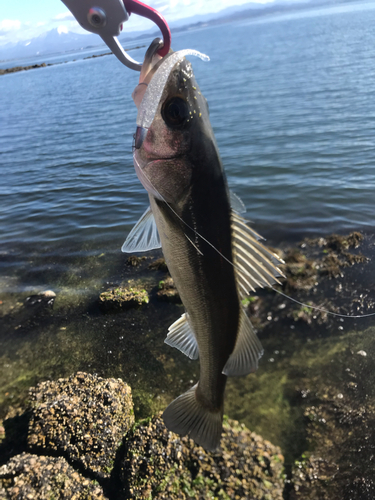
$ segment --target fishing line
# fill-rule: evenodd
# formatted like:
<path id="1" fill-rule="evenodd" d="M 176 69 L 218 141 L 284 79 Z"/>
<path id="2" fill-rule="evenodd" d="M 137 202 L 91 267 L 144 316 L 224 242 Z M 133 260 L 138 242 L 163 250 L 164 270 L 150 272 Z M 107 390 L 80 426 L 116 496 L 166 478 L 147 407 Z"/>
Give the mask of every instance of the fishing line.
<path id="1" fill-rule="evenodd" d="M 175 211 L 160 193 L 154 186 L 150 180 L 144 173 L 141 169 L 139 164 L 133 153 L 133 158 L 134 162 L 136 162 L 140 172 L 146 177 L 150 185 L 160 197 L 160 198 L 168 207 L 183 224 L 190 229 L 193 233 L 199 237 L 215 250 L 217 253 L 235 269 L 239 272 L 242 272 L 235 264 L 226 257 L 210 242 L 197 231 L 184 221 Z M 271 286 L 270 287 L 273 291 L 294 302 L 299 305 L 322 312 L 323 312 L 332 316 L 343 318 L 364 318 L 368 317 L 375 316 L 375 312 L 366 314 L 358 315 L 346 315 L 329 311 L 325 309 L 318 306 L 309 305 L 299 301 L 293 298 Z M 185 233 L 185 235 L 191 243 L 191 241 Z M 197 249 L 197 248 L 194 244 L 193 246 Z M 199 253 L 203 254 L 200 250 Z"/>

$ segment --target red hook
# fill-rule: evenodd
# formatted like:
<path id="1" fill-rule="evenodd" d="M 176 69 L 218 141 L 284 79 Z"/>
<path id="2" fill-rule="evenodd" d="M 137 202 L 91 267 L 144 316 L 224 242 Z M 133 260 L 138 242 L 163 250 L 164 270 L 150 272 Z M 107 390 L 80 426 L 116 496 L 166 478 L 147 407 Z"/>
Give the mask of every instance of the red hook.
<path id="1" fill-rule="evenodd" d="M 155 23 L 159 28 L 163 36 L 163 40 L 164 44 L 162 48 L 158 50 L 158 54 L 163 58 L 169 52 L 171 44 L 171 33 L 168 25 L 164 17 L 157 11 L 153 8 L 144 4 L 137 0 L 123 0 L 125 8 L 129 15 L 133 13 L 149 19 Z"/>

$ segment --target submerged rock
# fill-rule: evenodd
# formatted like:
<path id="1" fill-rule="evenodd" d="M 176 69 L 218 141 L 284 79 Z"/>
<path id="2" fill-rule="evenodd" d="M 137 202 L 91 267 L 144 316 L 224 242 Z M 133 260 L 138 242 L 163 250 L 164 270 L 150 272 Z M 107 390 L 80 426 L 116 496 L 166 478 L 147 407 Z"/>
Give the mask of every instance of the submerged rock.
<path id="1" fill-rule="evenodd" d="M 159 289 L 157 293 L 157 297 L 161 300 L 174 303 L 181 303 L 181 299 L 178 292 L 176 287 L 175 287 L 173 279 L 170 277 L 166 277 L 165 279 L 160 281 L 158 285 Z"/>
<path id="2" fill-rule="evenodd" d="M 55 382 L 42 382 L 35 388 L 30 389 L 30 397 L 33 410 L 29 426 L 28 446 L 34 451 L 40 451 L 44 453 L 60 454 L 81 465 L 86 469 L 101 477 L 109 476 L 112 470 L 117 451 L 123 437 L 134 423 L 133 407 L 130 387 L 120 379 L 104 379 L 100 377 L 79 372 L 68 379 L 60 379 Z"/>
<path id="3" fill-rule="evenodd" d="M 136 267 L 140 265 L 143 261 L 147 259 L 147 257 L 145 256 L 140 257 L 132 255 L 128 257 L 126 262 L 128 266 Z"/>
<path id="4" fill-rule="evenodd" d="M 87 500 L 106 500 L 102 489 L 97 482 L 83 477 L 61 457 L 40 456 L 24 453 L 10 459 L 8 463 L 0 468 L 0 499 L 5 500 L 28 499 L 53 500 L 70 500 L 74 499 Z"/>
<path id="5" fill-rule="evenodd" d="M 26 298 L 24 304 L 27 307 L 33 307 L 37 305 L 40 306 L 44 306 L 53 307 L 54 302 L 56 297 L 56 293 L 51 290 L 46 290 L 34 295 L 32 295 Z"/>
<path id="6" fill-rule="evenodd" d="M 284 270 L 287 278 L 283 288 L 289 291 L 304 290 L 310 290 L 320 282 L 321 277 L 338 278 L 343 276 L 343 269 L 351 266 L 355 264 L 368 262 L 369 259 L 360 254 L 349 253 L 347 250 L 351 248 L 357 249 L 365 237 L 359 232 L 354 232 L 346 236 L 332 234 L 326 238 L 306 238 L 300 245 L 300 249 L 290 248 L 284 258 L 286 264 Z M 319 249 L 317 252 L 314 247 Z"/>
<path id="7" fill-rule="evenodd" d="M 158 415 L 145 423 L 137 426 L 128 436 L 125 444 L 126 452 L 121 471 L 126 497 L 136 500 L 145 499 L 188 499 L 192 498 L 203 500 L 210 498 L 227 499 L 282 500 L 284 483 L 283 474 L 283 458 L 280 449 L 249 430 L 237 422 L 229 420 L 224 424 L 221 445 L 216 453 L 208 453 L 187 437 L 181 437 L 169 431 Z"/>
<path id="8" fill-rule="evenodd" d="M 168 272 L 168 268 L 164 258 L 160 258 L 149 264 L 149 269 L 154 270 L 158 270 L 166 272 Z"/>
<path id="9" fill-rule="evenodd" d="M 149 302 L 149 297 L 147 292 L 142 285 L 132 284 L 128 287 L 117 287 L 111 288 L 100 294 L 99 301 L 101 308 L 105 311 L 117 311 L 140 307 L 141 306 Z"/>

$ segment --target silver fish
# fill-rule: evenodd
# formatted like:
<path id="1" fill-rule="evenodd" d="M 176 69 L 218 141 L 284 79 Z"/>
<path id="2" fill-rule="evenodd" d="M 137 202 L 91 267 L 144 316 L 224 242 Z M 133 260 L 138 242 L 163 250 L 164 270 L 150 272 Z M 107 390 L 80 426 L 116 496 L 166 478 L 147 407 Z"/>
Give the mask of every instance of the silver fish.
<path id="1" fill-rule="evenodd" d="M 196 83 L 191 64 L 184 56 L 195 52 L 183 51 L 169 54 L 152 66 L 152 56 L 146 54 L 142 79 L 133 96 L 139 107 L 135 140 L 134 161 L 136 173 L 149 195 L 150 207 L 130 233 L 123 247 L 124 252 L 144 251 L 162 246 L 165 259 L 186 311 L 169 329 L 165 342 L 181 351 L 191 358 L 200 360 L 200 375 L 198 383 L 171 403 L 163 413 L 165 425 L 172 431 L 182 435 L 188 435 L 207 450 L 214 450 L 220 445 L 226 377 L 244 375 L 256 370 L 262 351 L 261 345 L 241 304 L 241 299 L 256 288 L 272 285 L 282 273 L 278 266 L 282 261 L 259 242 L 260 237 L 247 224 L 240 214 L 242 202 L 229 192 L 225 175 L 209 118 L 208 106 Z"/>

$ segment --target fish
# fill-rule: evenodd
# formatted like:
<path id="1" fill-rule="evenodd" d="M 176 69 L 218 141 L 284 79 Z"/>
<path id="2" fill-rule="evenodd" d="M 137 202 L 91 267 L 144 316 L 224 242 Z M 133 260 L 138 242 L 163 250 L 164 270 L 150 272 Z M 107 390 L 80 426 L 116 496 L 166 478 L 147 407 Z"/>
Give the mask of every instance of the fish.
<path id="1" fill-rule="evenodd" d="M 185 393 L 170 403 L 163 413 L 164 422 L 169 430 L 181 435 L 187 435 L 208 451 L 215 451 L 220 444 L 224 407 L 224 396 L 227 376 L 243 376 L 255 371 L 263 351 L 261 344 L 240 300 L 259 287 L 271 286 L 283 275 L 279 266 L 283 261 L 260 242 L 260 236 L 251 229 L 242 215 L 243 205 L 239 198 L 230 192 L 209 116 L 208 105 L 195 79 L 192 66 L 185 56 L 201 54 L 188 50 L 170 53 L 162 59 L 155 57 L 155 47 L 146 54 L 139 84 L 133 93 L 138 110 L 133 157 L 135 170 L 139 179 L 148 193 L 150 206 L 129 234 L 122 248 L 127 253 L 146 251 L 161 247 L 168 267 L 185 309 L 184 314 L 169 327 L 165 342 L 170 346 L 177 348 L 191 359 L 199 359 L 200 365 L 199 381 Z"/>

